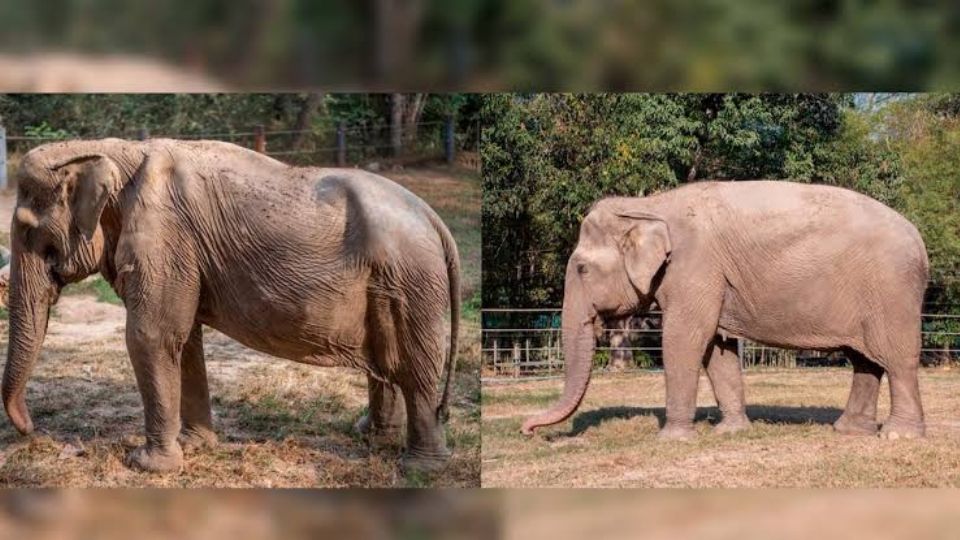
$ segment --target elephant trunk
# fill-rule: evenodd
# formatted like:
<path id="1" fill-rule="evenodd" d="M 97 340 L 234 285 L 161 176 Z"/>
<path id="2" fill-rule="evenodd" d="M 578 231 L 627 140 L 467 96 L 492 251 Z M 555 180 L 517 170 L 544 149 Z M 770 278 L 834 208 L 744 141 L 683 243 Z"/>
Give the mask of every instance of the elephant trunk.
<path id="1" fill-rule="evenodd" d="M 46 262 L 39 256 L 15 245 L 10 271 L 10 285 L 8 306 L 9 316 L 9 334 L 7 359 L 2 382 L 2 399 L 7 414 L 18 431 L 26 435 L 33 431 L 33 424 L 26 406 L 25 393 L 27 380 L 38 356 L 46 331 L 50 306 L 59 288 L 50 275 Z"/>
<path id="2" fill-rule="evenodd" d="M 530 418 L 523 424 L 522 433 L 530 436 L 536 428 L 554 424 L 564 421 L 577 409 L 585 394 L 591 375 L 595 345 L 594 322 L 597 314 L 585 293 L 574 268 L 568 264 L 566 275 L 562 316 L 562 343 L 565 361 L 565 375 L 564 390 L 562 396 L 550 409 Z"/>

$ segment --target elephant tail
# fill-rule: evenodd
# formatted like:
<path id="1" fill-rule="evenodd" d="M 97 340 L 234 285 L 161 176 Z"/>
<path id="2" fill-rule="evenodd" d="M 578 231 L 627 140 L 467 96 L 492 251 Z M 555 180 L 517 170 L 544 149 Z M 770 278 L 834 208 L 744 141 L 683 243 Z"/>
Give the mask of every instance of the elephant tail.
<path id="1" fill-rule="evenodd" d="M 445 255 L 449 287 L 450 319 L 450 344 L 445 368 L 446 374 L 442 394 L 437 410 L 437 418 L 445 424 L 449 418 L 449 403 L 451 395 L 458 351 L 458 334 L 461 310 L 460 269 L 460 259 L 457 246 L 452 235 L 447 228 L 437 216 L 433 216 L 434 224 L 441 238 Z"/>

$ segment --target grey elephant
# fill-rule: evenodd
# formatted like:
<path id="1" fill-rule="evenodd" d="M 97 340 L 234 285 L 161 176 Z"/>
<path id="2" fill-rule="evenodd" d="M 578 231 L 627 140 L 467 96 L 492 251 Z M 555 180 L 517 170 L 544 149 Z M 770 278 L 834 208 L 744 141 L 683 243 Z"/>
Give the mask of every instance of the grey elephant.
<path id="1" fill-rule="evenodd" d="M 733 336 L 780 347 L 845 352 L 853 364 L 853 383 L 845 410 L 834 425 L 840 433 L 877 434 L 877 402 L 882 375 L 888 375 L 893 408 L 880 433 L 887 438 L 924 436 L 924 419 L 917 379 L 921 341 L 921 308 L 928 277 L 928 261 L 922 237 L 909 221 L 888 207 L 864 195 L 841 188 L 774 181 L 700 182 L 644 198 L 609 198 L 597 202 L 582 222 L 579 240 L 566 268 L 562 323 L 562 335 L 566 374 L 562 398 L 550 409 L 525 421 L 522 432 L 563 421 L 575 411 L 587 391 L 594 348 L 593 322 L 597 317 L 615 319 L 647 310 L 654 300 L 663 310 L 662 348 L 666 385 L 666 420 L 659 437 L 684 440 L 695 436 L 693 425 L 700 368 L 704 366 L 722 413 L 718 432 L 732 432 L 748 427 L 741 374 Z"/>
<path id="2" fill-rule="evenodd" d="M 372 436 L 398 436 L 406 427 L 405 469 L 435 470 L 449 459 L 444 430 L 455 364 L 460 306 L 460 265 L 457 247 L 447 227 L 425 202 L 390 180 L 358 170 L 296 168 L 244 148 L 220 142 L 161 140 L 138 142 L 110 139 L 47 144 L 28 152 L 20 165 L 17 203 L 13 221 L 9 309 L 10 337 L 1 393 L 8 416 L 22 434 L 34 428 L 25 404 L 25 386 L 43 341 L 49 313 L 63 286 L 99 271 L 122 298 L 127 311 L 126 342 L 145 409 L 146 443 L 129 454 L 128 463 L 151 472 L 181 468 L 183 449 L 215 443 L 203 354 L 201 325 L 212 327 L 256 350 L 309 365 L 357 367 L 368 375 L 369 414 L 359 425 Z M 447 308 L 451 314 L 449 352 L 445 354 Z"/>

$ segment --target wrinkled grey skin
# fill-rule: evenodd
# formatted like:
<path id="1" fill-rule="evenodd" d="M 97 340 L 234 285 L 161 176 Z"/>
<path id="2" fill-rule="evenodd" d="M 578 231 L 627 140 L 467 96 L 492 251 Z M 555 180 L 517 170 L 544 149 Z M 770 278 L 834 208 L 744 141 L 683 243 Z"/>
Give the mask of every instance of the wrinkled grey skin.
<path id="1" fill-rule="evenodd" d="M 9 309 L 10 337 L 2 393 L 5 409 L 16 428 L 25 435 L 34 429 L 25 404 L 25 385 L 44 338 L 49 312 L 64 285 L 100 271 L 123 300 L 127 310 L 126 341 L 145 408 L 146 444 L 128 455 L 129 464 L 151 471 L 173 471 L 182 465 L 182 449 L 215 443 L 203 356 L 201 325 L 210 326 L 257 350 L 305 364 L 358 367 L 368 374 L 371 413 L 359 425 L 370 436 L 398 434 L 406 425 L 407 445 L 404 466 L 415 469 L 435 469 L 448 459 L 443 428 L 451 386 L 459 313 L 459 258 L 453 238 L 439 218 L 421 199 L 385 178 L 355 170 L 294 168 L 244 148 L 224 143 L 163 140 L 133 142 L 110 140 L 48 144 L 28 152 L 21 164 L 17 205 L 13 221 Z M 447 307 L 452 311 L 450 355 L 444 356 Z M 445 361 L 447 376 L 441 392 L 439 388 Z"/>
<path id="2" fill-rule="evenodd" d="M 758 181 L 752 182 L 701 182 L 644 198 L 612 198 L 599 201 L 582 222 L 579 240 L 567 266 L 562 321 L 566 375 L 563 395 L 552 408 L 525 421 L 523 433 L 565 420 L 576 410 L 588 386 L 594 346 L 593 322 L 597 317 L 615 319 L 648 309 L 655 299 L 663 311 L 663 348 L 666 383 L 666 422 L 659 435 L 665 439 L 689 439 L 695 435 L 693 425 L 700 368 L 704 366 L 723 414 L 718 432 L 732 432 L 747 428 L 742 381 L 733 335 L 780 347 L 828 351 L 843 350 L 853 359 L 854 375 L 849 401 L 834 428 L 846 434 L 877 434 L 876 409 L 881 376 L 888 374 L 893 408 L 880 433 L 887 438 L 924 436 L 924 422 L 917 377 L 921 339 L 920 326 L 922 301 L 928 277 L 928 263 L 923 241 L 915 227 L 899 214 L 869 197 L 839 188 L 783 182 Z"/>

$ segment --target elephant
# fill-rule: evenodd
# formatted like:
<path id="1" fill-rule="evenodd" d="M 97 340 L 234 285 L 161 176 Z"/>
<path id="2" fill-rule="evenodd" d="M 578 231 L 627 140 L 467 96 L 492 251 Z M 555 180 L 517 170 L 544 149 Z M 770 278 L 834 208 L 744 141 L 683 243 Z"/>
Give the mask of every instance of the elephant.
<path id="1" fill-rule="evenodd" d="M 126 307 L 125 340 L 144 407 L 146 442 L 126 455 L 127 465 L 155 473 L 181 469 L 184 450 L 216 444 L 202 343 L 202 326 L 211 327 L 255 350 L 307 365 L 353 367 L 367 374 L 369 411 L 358 426 L 372 437 L 406 437 L 403 471 L 436 471 L 450 459 L 444 432 L 456 362 L 460 301 L 460 261 L 455 239 L 437 214 L 420 198 L 392 181 L 361 170 L 294 167 L 240 146 L 214 141 L 104 139 L 46 144 L 27 152 L 20 165 L 17 199 L 12 225 L 8 355 L 2 382 L 2 402 L 13 425 L 24 435 L 34 430 L 25 401 L 26 383 L 44 340 L 49 311 L 64 286 L 100 271 Z M 448 308 L 450 313 L 449 349 L 445 351 Z"/>
<path id="2" fill-rule="evenodd" d="M 666 391 L 666 419 L 657 437 L 669 440 L 689 440 L 695 437 L 694 422 L 700 368 L 704 367 L 723 417 L 714 430 L 719 433 L 732 433 L 749 427 L 735 336 L 782 348 L 845 352 L 853 367 L 853 382 L 845 409 L 834 425 L 838 433 L 878 435 L 877 402 L 882 375 L 888 375 L 892 403 L 891 414 L 878 433 L 885 439 L 923 437 L 925 428 L 918 382 L 922 303 L 930 269 L 923 240 L 917 229 L 902 215 L 866 195 L 838 187 L 781 181 L 702 181 L 643 197 L 612 197 L 596 202 L 582 221 L 578 241 L 567 263 L 561 321 L 563 354 L 566 359 L 563 394 L 551 408 L 526 420 L 521 431 L 529 436 L 537 428 L 564 421 L 579 407 L 588 386 L 595 343 L 593 321 L 621 318 L 649 310 L 654 301 L 662 310 L 662 341 Z"/>

